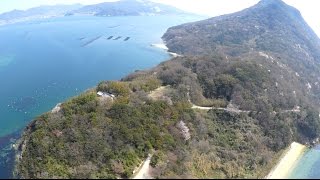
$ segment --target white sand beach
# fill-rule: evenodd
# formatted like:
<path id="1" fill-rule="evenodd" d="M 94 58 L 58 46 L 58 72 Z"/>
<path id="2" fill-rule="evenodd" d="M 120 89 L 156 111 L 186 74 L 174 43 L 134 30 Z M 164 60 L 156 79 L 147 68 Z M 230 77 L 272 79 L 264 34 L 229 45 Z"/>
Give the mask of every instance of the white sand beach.
<path id="1" fill-rule="evenodd" d="M 169 49 L 166 45 L 167 44 L 162 43 L 159 43 L 155 44 L 151 44 L 151 46 L 162 49 L 166 51 L 170 50 Z M 170 56 L 171 55 L 173 57 L 182 57 L 182 55 L 172 52 L 168 52 Z"/>
<path id="2" fill-rule="evenodd" d="M 164 50 L 169 50 L 167 46 L 165 46 L 167 45 L 163 43 L 160 43 L 156 44 L 152 44 L 150 45 Z"/>
<path id="3" fill-rule="evenodd" d="M 182 57 L 182 55 L 176 53 L 170 52 L 168 53 L 173 57 Z"/>
<path id="4" fill-rule="evenodd" d="M 289 174 L 295 166 L 299 159 L 307 149 L 307 147 L 301 144 L 294 142 L 290 145 L 290 147 L 283 155 L 278 163 L 266 177 L 266 179 L 286 179 Z"/>

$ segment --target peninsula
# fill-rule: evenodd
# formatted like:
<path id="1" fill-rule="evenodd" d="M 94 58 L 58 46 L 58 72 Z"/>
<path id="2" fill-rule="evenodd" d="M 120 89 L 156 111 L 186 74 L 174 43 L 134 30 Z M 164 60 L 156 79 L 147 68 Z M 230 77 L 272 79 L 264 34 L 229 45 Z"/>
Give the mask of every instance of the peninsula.
<path id="1" fill-rule="evenodd" d="M 304 146 L 293 142 L 304 144 L 311 142 L 319 136 L 320 130 L 319 107 L 320 95 L 320 40 L 303 19 L 299 11 L 279 0 L 261 0 L 258 4 L 242 11 L 197 22 L 185 24 L 169 28 L 162 38 L 170 51 L 181 55 L 148 70 L 137 71 L 118 81 L 103 81 L 91 90 L 60 104 L 60 110 L 43 114 L 28 125 L 17 147 L 20 155 L 17 161 L 15 175 L 22 178 L 132 178 L 136 169 L 141 164 L 142 169 L 151 169 L 149 176 L 156 178 L 241 178 L 284 177 L 304 150 Z M 281 152 L 290 147 L 286 154 L 269 175 L 269 168 L 275 160 L 276 154 Z M 96 94 L 111 94 L 114 98 L 105 98 Z M 282 168 L 284 173 L 278 171 Z"/>

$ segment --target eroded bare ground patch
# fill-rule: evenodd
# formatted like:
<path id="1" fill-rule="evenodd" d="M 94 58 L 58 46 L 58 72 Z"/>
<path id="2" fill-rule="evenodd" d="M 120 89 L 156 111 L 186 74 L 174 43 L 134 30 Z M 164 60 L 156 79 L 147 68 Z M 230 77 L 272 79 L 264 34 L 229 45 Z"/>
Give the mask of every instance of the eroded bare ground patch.
<path id="1" fill-rule="evenodd" d="M 172 105 L 172 101 L 169 95 L 173 90 L 170 86 L 162 86 L 156 89 L 157 90 L 151 91 L 148 95 L 148 97 L 154 100 L 163 100 L 168 102 L 168 104 Z"/>

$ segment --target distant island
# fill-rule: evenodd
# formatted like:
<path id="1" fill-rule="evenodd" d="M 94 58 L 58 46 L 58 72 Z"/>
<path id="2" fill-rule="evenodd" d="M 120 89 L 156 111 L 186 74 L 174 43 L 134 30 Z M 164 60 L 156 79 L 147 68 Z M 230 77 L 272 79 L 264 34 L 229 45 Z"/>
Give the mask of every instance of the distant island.
<path id="1" fill-rule="evenodd" d="M 258 4 L 242 11 L 197 22 L 184 24 L 169 29 L 162 37 L 169 51 L 181 55 L 148 70 L 138 71 L 118 81 L 103 81 L 90 90 L 59 105 L 59 109 L 48 112 L 38 117 L 28 125 L 16 146 L 17 156 L 15 175 L 20 178 L 115 178 L 147 177 L 160 178 L 265 178 L 270 172 L 277 172 L 277 167 L 282 166 L 289 170 L 293 160 L 283 161 L 289 157 L 298 157 L 306 147 L 296 143 L 311 145 L 317 141 L 320 131 L 319 105 L 320 101 L 320 40 L 304 20 L 298 10 L 279 0 L 261 0 Z M 276 165 L 283 152 L 290 154 Z"/>
<path id="2" fill-rule="evenodd" d="M 67 13 L 68 16 L 73 15 L 84 15 L 107 16 L 143 16 L 164 15 L 168 15 L 187 14 L 191 14 L 186 12 L 185 12 L 174 7 L 158 3 L 155 3 L 151 1 L 147 0 L 119 0 L 121 1 L 111 2 L 107 2 L 94 5 L 90 5 L 71 11 Z"/>
<path id="3" fill-rule="evenodd" d="M 63 16 L 68 12 L 79 8 L 84 7 L 83 6 L 79 4 L 74 4 L 76 5 L 66 5 L 46 6 L 42 6 L 29 9 L 24 11 L 25 10 L 15 10 L 8 12 L 0 14 L 0 25 L 12 24 L 14 23 L 27 21 L 41 19 L 56 17 Z"/>
<path id="4" fill-rule="evenodd" d="M 22 10 L 15 10 L 1 14 L 0 15 L 0 25 L 4 25 L 33 20 L 44 19 L 55 17 L 72 16 L 82 16 L 86 15 L 99 16 L 143 16 L 166 15 L 186 15 L 191 13 L 185 12 L 174 7 L 157 3 L 152 2 L 148 0 L 122 0 L 114 2 L 108 2 L 92 5 L 87 5 L 85 6 L 80 4 L 68 5 L 42 6 L 29 9 L 24 11 Z"/>

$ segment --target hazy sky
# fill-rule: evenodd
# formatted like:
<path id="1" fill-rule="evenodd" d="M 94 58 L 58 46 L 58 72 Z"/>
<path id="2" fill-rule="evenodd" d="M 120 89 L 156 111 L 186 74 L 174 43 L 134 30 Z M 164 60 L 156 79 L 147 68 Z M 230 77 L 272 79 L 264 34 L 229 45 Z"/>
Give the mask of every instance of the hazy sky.
<path id="1" fill-rule="evenodd" d="M 167 4 L 172 5 L 184 10 L 207 15 L 214 16 L 235 12 L 251 6 L 259 2 L 259 0 L 153 0 L 153 1 Z M 59 4 L 72 4 L 76 3 L 87 4 L 93 4 L 101 2 L 110 1 L 117 1 L 115 0 L 0 0 L 0 13 L 11 10 L 16 9 L 25 9 L 36 6 L 50 4 L 50 5 Z M 283 0 L 284 2 L 299 9 L 301 13 L 309 25 L 313 28 L 316 33 L 320 36 L 320 9 L 319 11 L 320 4 L 320 0 Z"/>

